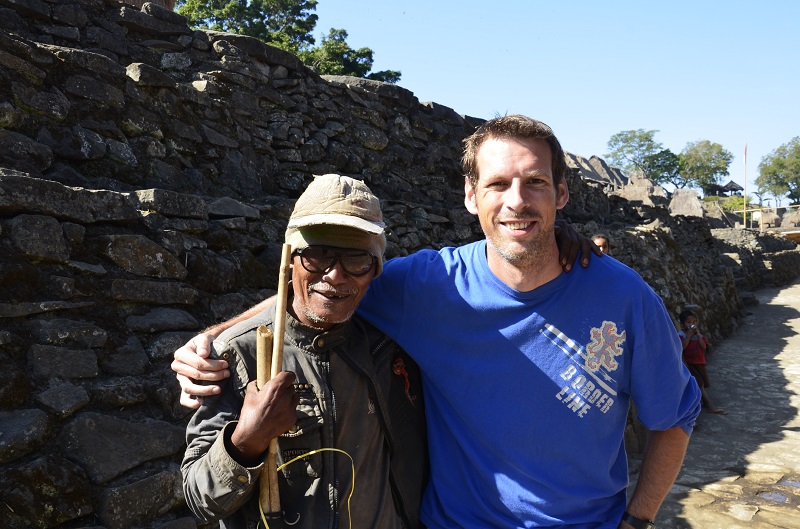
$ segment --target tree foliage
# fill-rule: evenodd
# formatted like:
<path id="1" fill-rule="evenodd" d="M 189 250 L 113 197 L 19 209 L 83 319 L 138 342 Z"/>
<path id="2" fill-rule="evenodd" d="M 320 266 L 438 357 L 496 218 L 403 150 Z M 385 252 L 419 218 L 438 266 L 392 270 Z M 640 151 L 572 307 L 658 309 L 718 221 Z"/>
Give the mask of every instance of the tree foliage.
<path id="1" fill-rule="evenodd" d="M 402 72 L 391 70 L 370 72 L 373 64 L 373 51 L 369 48 L 352 49 L 346 41 L 348 34 L 344 29 L 331 29 L 327 36 L 322 37 L 322 44 L 316 47 L 313 32 L 319 17 L 314 13 L 318 0 L 178 0 L 177 12 L 187 17 L 190 26 L 251 36 L 268 44 L 296 54 L 306 64 L 321 74 L 348 75 L 395 83 L 399 81 Z"/>
<path id="2" fill-rule="evenodd" d="M 705 189 L 719 183 L 722 178 L 729 175 L 728 169 L 734 156 L 718 143 L 713 143 L 708 140 L 699 140 L 694 142 L 689 142 L 680 154 L 681 175 L 683 179 L 694 187 L 699 187 Z"/>
<path id="3" fill-rule="evenodd" d="M 251 36 L 273 46 L 296 53 L 315 43 L 312 33 L 319 17 L 314 13 L 318 0 L 179 0 L 177 10 L 182 15 L 186 16 L 191 26 Z"/>
<path id="4" fill-rule="evenodd" d="M 663 146 L 654 140 L 655 130 L 646 131 L 643 129 L 623 131 L 612 135 L 607 144 L 610 153 L 605 155 L 609 163 L 619 167 L 628 174 L 639 171 L 646 177 L 650 178 L 649 172 L 648 157 L 652 157 L 664 150 Z"/>
<path id="5" fill-rule="evenodd" d="M 323 37 L 321 45 L 302 52 L 300 56 L 304 63 L 310 66 L 319 74 L 336 75 L 350 75 L 378 80 L 386 82 L 395 83 L 400 80 L 400 72 L 391 70 L 369 73 L 373 64 L 373 52 L 370 48 L 364 47 L 354 50 L 346 41 L 348 34 L 345 29 L 336 29 L 332 28 L 327 37 Z"/>
<path id="6" fill-rule="evenodd" d="M 756 178 L 756 184 L 760 190 L 766 191 L 776 197 L 786 195 L 794 205 L 800 202 L 800 135 L 776 149 L 771 153 L 763 158 L 759 166 L 760 175 Z"/>
<path id="7" fill-rule="evenodd" d="M 689 182 L 682 176 L 679 156 L 668 149 L 664 149 L 656 153 L 645 156 L 644 161 L 647 177 L 656 184 L 662 185 L 666 183 L 671 183 L 678 188 L 684 188 Z"/>

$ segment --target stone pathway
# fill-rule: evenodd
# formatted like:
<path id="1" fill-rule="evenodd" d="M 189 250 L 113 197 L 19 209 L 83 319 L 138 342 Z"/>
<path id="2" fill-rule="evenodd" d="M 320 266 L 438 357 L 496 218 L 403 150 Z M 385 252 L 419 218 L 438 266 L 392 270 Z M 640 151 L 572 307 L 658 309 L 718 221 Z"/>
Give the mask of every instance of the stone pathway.
<path id="1" fill-rule="evenodd" d="M 760 305 L 746 308 L 747 315 L 735 335 L 716 345 L 709 360 L 710 395 L 715 404 L 728 411 L 728 415 L 701 414 L 681 472 L 656 519 L 658 529 L 762 529 L 775 528 L 800 529 L 800 373 L 800 281 L 781 289 L 767 289 L 756 292 Z"/>

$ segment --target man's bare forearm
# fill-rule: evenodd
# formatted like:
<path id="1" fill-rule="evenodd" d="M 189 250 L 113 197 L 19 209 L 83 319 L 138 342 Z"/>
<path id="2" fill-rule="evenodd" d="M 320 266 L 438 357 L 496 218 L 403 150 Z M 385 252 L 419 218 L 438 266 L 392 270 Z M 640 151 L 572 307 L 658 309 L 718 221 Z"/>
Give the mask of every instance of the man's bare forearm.
<path id="1" fill-rule="evenodd" d="M 689 439 L 687 434 L 680 426 L 663 431 L 654 431 L 650 432 L 645 449 L 639 477 L 635 490 L 627 509 L 630 513 L 639 518 L 654 519 L 664 499 L 669 491 L 681 468 Z"/>
<path id="2" fill-rule="evenodd" d="M 204 333 L 210 334 L 215 337 L 227 329 L 271 307 L 275 302 L 276 296 L 273 295 L 247 310 L 223 322 L 210 326 L 202 331 Z"/>

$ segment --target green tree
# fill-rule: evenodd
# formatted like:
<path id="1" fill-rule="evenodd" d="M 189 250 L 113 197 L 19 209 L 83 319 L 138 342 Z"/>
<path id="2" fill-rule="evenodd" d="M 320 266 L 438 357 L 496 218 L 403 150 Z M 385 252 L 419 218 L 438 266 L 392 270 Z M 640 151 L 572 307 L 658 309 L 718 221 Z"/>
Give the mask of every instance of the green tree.
<path id="1" fill-rule="evenodd" d="M 639 171 L 646 177 L 650 178 L 647 159 L 656 155 L 664 149 L 662 145 L 654 140 L 655 130 L 646 131 L 642 129 L 623 131 L 613 135 L 606 144 L 610 152 L 605 155 L 609 163 L 619 167 L 624 171 L 629 174 Z"/>
<path id="2" fill-rule="evenodd" d="M 401 72 L 390 70 L 369 73 L 373 64 L 373 51 L 369 48 L 352 49 L 346 41 L 348 34 L 344 29 L 331 29 L 327 37 L 323 37 L 321 46 L 316 46 L 313 34 L 318 18 L 315 13 L 318 0 L 213 0 L 209 1 L 193 0 L 178 0 L 177 12 L 187 17 L 191 26 L 252 36 L 268 44 L 296 54 L 306 64 L 321 74 L 348 75 L 395 83 L 400 80 Z"/>
<path id="3" fill-rule="evenodd" d="M 760 190 L 765 190 L 777 198 L 786 194 L 792 204 L 800 204 L 800 136 L 797 136 L 762 159 L 759 168 L 760 175 L 756 179 L 756 184 Z"/>
<path id="4" fill-rule="evenodd" d="M 645 156 L 644 161 L 647 177 L 657 184 L 662 185 L 669 182 L 679 188 L 683 188 L 689 183 L 682 175 L 679 156 L 675 154 L 668 149 L 664 149 L 656 153 Z"/>
<path id="5" fill-rule="evenodd" d="M 317 73 L 325 75 L 350 75 L 394 83 L 399 81 L 401 72 L 392 70 L 369 73 L 373 64 L 373 52 L 370 48 L 364 47 L 354 50 L 346 41 L 348 34 L 345 29 L 336 29 L 332 28 L 327 37 L 323 37 L 321 45 L 299 53 L 304 63 L 312 67 Z"/>
<path id="6" fill-rule="evenodd" d="M 318 0 L 179 0 L 177 4 L 177 13 L 186 16 L 191 26 L 251 36 L 273 46 L 295 53 L 313 45 L 315 41 L 312 34 L 319 17 L 314 13 Z"/>
<path id="7" fill-rule="evenodd" d="M 719 144 L 713 143 L 708 140 L 699 140 L 694 142 L 689 142 L 679 156 L 682 176 L 685 181 L 695 187 L 699 187 L 706 191 L 715 184 L 719 183 L 722 178 L 729 175 L 728 169 L 734 156 Z"/>

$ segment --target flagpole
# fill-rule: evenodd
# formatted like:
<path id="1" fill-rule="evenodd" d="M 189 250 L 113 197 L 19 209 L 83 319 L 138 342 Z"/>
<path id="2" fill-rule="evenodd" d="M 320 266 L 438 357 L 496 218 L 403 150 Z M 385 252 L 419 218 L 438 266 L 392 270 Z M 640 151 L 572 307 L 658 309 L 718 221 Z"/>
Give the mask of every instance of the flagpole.
<path id="1" fill-rule="evenodd" d="M 744 211 L 743 215 L 744 219 L 744 228 L 747 229 L 747 201 L 748 203 L 747 195 L 747 144 L 745 144 L 744 151 Z"/>

